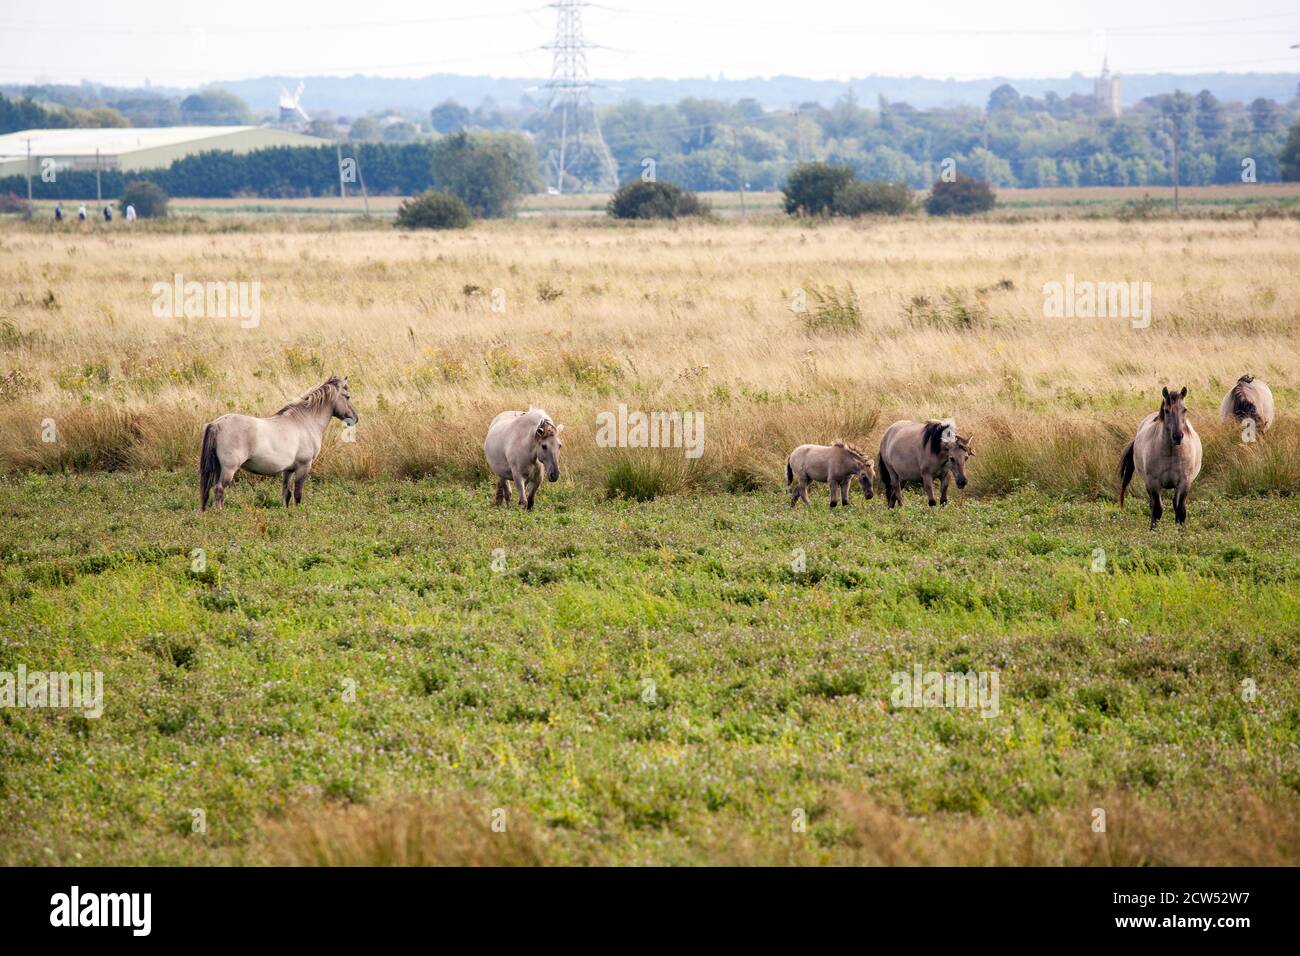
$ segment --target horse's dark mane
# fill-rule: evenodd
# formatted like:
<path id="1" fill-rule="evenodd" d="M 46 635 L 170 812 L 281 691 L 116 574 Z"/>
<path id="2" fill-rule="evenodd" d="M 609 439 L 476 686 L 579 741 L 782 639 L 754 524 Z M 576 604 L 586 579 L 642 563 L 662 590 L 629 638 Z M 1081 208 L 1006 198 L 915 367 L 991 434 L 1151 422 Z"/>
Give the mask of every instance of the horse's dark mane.
<path id="1" fill-rule="evenodd" d="M 1252 383 L 1254 379 L 1253 375 L 1242 375 L 1234 386 L 1231 393 L 1232 401 L 1232 414 L 1239 419 L 1255 419 L 1259 417 L 1253 402 L 1248 396 L 1244 386 Z"/>
<path id="2" fill-rule="evenodd" d="M 947 426 L 944 422 L 931 420 L 926 422 L 922 434 L 922 445 L 928 445 L 930 452 L 937 456 L 942 454 L 942 444 L 943 432 Z"/>
<path id="3" fill-rule="evenodd" d="M 275 416 L 298 411 L 306 411 L 317 407 L 327 401 L 331 401 L 336 390 L 342 386 L 342 380 L 334 376 L 310 390 L 298 399 L 285 405 L 276 412 Z"/>

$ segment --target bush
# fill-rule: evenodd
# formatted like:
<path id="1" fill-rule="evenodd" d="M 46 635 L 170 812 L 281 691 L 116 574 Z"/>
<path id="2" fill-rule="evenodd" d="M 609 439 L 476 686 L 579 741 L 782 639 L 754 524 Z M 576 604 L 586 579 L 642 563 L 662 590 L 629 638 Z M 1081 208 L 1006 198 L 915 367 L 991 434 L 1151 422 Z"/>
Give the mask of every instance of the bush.
<path id="1" fill-rule="evenodd" d="M 418 195 L 406 200 L 399 206 L 396 223 L 399 228 L 414 229 L 456 229 L 468 227 L 474 218 L 468 206 L 460 199 L 447 193 L 434 190 L 428 190 Z"/>
<path id="2" fill-rule="evenodd" d="M 882 181 L 851 181 L 835 193 L 832 210 L 837 215 L 856 217 L 866 215 L 903 215 L 912 208 L 913 199 L 911 191 L 905 183 L 894 183 Z"/>
<path id="3" fill-rule="evenodd" d="M 611 217 L 621 219 L 673 219 L 690 216 L 706 215 L 710 209 L 695 193 L 685 190 L 673 183 L 635 180 L 621 186 L 608 201 L 607 212 Z"/>
<path id="4" fill-rule="evenodd" d="M 433 146 L 432 167 L 433 186 L 462 200 L 476 217 L 485 218 L 504 217 L 512 213 L 524 183 L 529 182 L 522 152 L 514 148 L 508 138 L 460 132 L 437 140 Z"/>
<path id="5" fill-rule="evenodd" d="M 951 181 L 940 180 L 933 185 L 925 206 L 927 213 L 933 216 L 954 215 L 969 215 L 992 210 L 996 203 L 995 195 L 987 182 L 958 174 L 955 180 Z"/>
<path id="6" fill-rule="evenodd" d="M 802 164 L 796 167 L 789 176 L 784 191 L 784 208 L 787 214 L 814 216 L 832 213 L 836 194 L 855 180 L 852 170 L 847 167 L 816 162 Z"/>
<path id="7" fill-rule="evenodd" d="M 814 302 L 811 308 L 806 310 L 798 316 L 807 334 L 854 334 L 862 330 L 863 316 L 856 292 L 850 284 L 841 291 L 833 287 L 821 289 L 810 285 L 806 293 Z"/>
<path id="8" fill-rule="evenodd" d="M 11 191 L 6 193 L 0 193 L 0 213 L 18 213 L 26 215 L 30 215 L 32 210 L 30 202 Z"/>
<path id="9" fill-rule="evenodd" d="M 168 196 L 158 184 L 145 180 L 135 180 L 126 184 L 119 205 L 124 211 L 127 205 L 134 206 L 137 216 L 141 218 L 165 218 L 168 213 Z"/>

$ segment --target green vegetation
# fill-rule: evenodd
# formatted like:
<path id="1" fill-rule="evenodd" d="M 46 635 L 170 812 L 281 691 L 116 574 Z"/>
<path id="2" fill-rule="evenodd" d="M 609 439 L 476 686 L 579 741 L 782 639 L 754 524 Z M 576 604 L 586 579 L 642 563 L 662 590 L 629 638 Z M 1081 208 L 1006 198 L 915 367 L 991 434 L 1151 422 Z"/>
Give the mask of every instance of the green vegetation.
<path id="1" fill-rule="evenodd" d="M 397 211 L 396 222 L 397 226 L 408 229 L 455 229 L 468 227 L 473 221 L 473 216 L 468 206 L 458 198 L 443 192 L 429 190 L 402 203 Z"/>
<path id="2" fill-rule="evenodd" d="M 15 477 L 0 483 L 0 669 L 103 670 L 105 711 L 99 720 L 51 709 L 0 708 L 0 859 L 5 863 L 136 863 L 393 858 L 364 840 L 401 806 L 427 861 L 852 861 L 882 824 L 860 802 L 931 822 L 921 845 L 942 857 L 946 821 L 985 821 L 970 855 L 991 859 L 990 834 L 1059 821 L 1062 833 L 1039 846 L 1096 845 L 1086 808 L 1107 793 L 1115 848 L 1138 828 L 1124 801 L 1204 810 L 1224 792 L 1250 791 L 1275 808 L 1293 807 L 1300 780 L 1300 560 L 1294 542 L 1300 499 L 1196 497 L 1189 526 L 1148 532 L 1139 509 L 1020 493 L 930 510 L 912 493 L 902 513 L 857 500 L 848 511 L 788 510 L 774 481 L 755 494 L 612 500 L 564 481 L 544 488 L 531 515 L 488 507 L 489 485 L 313 479 L 303 509 L 280 509 L 273 481 L 240 478 L 224 513 L 199 516 L 190 474 Z M 1000 713 L 891 707 L 891 674 L 936 669 L 1000 674 Z M 1215 815 L 1215 832 L 1161 841 L 1164 851 L 1132 861 L 1206 857 L 1225 841 L 1296 862 L 1295 834 Z M 498 806 L 510 813 L 510 838 L 492 842 L 487 815 Z M 807 813 L 807 832 L 791 833 L 796 809 Z"/>
<path id="3" fill-rule="evenodd" d="M 669 182 L 633 180 L 620 187 L 609 200 L 606 210 L 609 216 L 619 219 L 673 219 L 694 216 L 708 215 L 709 210 L 707 204 L 701 201 L 697 195 Z"/>
<path id="4" fill-rule="evenodd" d="M 144 218 L 165 218 L 168 214 L 168 196 L 159 186 L 146 180 L 136 180 L 127 184 L 122 194 L 119 206 L 124 210 L 129 205 L 134 206 L 137 216 Z"/>
<path id="5" fill-rule="evenodd" d="M 953 180 L 941 180 L 934 183 L 925 203 L 927 213 L 935 216 L 958 215 L 970 215 L 990 211 L 996 204 L 996 197 L 987 182 L 969 177 L 958 173 Z"/>

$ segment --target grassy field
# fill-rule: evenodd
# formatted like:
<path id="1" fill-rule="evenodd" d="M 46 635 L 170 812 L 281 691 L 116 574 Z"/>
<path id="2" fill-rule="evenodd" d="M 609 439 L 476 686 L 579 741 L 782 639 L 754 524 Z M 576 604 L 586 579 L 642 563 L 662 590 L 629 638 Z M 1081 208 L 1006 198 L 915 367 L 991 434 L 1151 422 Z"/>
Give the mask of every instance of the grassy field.
<path id="1" fill-rule="evenodd" d="M 1133 511 L 1021 494 L 944 509 L 785 510 L 778 492 L 611 503 L 568 482 L 545 488 L 532 515 L 489 510 L 485 488 L 419 482 L 330 480 L 313 484 L 303 510 L 284 512 L 271 481 L 238 481 L 224 516 L 198 516 L 188 475 L 14 478 L 0 486 L 5 617 L 0 665 L 105 671 L 105 715 L 97 721 L 48 710 L 0 710 L 4 862 L 803 862 L 1271 862 L 1300 860 L 1300 652 L 1296 499 L 1206 500 L 1187 530 L 1149 533 Z M 1000 673 L 999 711 L 894 708 L 890 674 L 916 668 Z M 1107 834 L 1091 831 L 1093 808 L 1109 811 Z M 505 811 L 506 833 L 489 828 L 496 809 Z M 207 832 L 192 832 L 193 810 L 203 810 Z M 795 811 L 807 813 L 807 831 L 792 830 Z"/>
<path id="2" fill-rule="evenodd" d="M 1300 222 L 1285 217 L 1111 222 L 1077 211 L 1057 219 L 803 223 L 774 219 L 655 225 L 554 218 L 483 224 L 456 234 L 401 234 L 376 224 L 278 216 L 55 230 L 46 224 L 0 224 L 0 672 L 102 670 L 105 714 L 0 706 L 0 862 L 1300 863 L 1300 426 Z M 976 440 L 965 498 L 933 510 L 913 488 L 901 513 L 858 497 L 849 511 L 787 510 L 782 460 L 797 443 L 845 438 L 870 449 L 895 418 L 952 416 Z M 272 481 L 240 478 L 223 513 L 198 514 L 195 468 L 202 423 L 230 409 L 267 415 L 329 374 L 348 374 L 361 421 L 352 443 L 332 424 L 303 508 L 284 512 Z M 1118 451 L 1166 384 L 1183 385 L 1207 454 L 1186 527 L 1148 531 L 1144 503 L 1114 506 Z M 567 424 L 560 483 L 543 486 L 532 514 L 490 509 L 481 437 L 495 412 L 532 403 Z M 600 447 L 595 416 L 619 407 L 704 414 L 704 455 Z M 1043 284 L 1066 279 L 1151 282 L 1152 320 L 1045 318 Z M 154 316 L 153 285 L 185 280 L 258 283 L 261 319 Z M 895 673 L 996 675 L 997 708 L 895 706 Z M 1257 443 L 1215 420 L 1220 397 L 1247 370 L 1272 384 L 1280 421 Z"/>

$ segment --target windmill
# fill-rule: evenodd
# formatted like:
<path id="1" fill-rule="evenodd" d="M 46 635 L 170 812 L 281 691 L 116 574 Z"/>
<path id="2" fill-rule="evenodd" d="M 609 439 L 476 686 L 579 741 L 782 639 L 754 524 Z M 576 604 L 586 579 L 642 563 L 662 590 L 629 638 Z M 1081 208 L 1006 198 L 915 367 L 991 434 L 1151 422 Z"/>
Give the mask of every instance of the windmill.
<path id="1" fill-rule="evenodd" d="M 280 89 L 279 104 L 279 125 L 284 126 L 293 126 L 301 122 L 308 122 L 310 118 L 300 105 L 300 99 L 304 90 L 304 83 L 300 81 L 297 86 L 295 92 L 291 95 L 282 85 Z"/>

